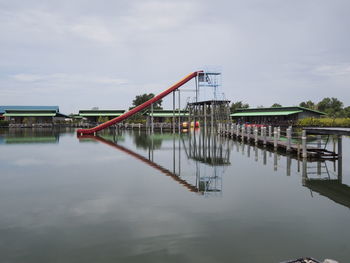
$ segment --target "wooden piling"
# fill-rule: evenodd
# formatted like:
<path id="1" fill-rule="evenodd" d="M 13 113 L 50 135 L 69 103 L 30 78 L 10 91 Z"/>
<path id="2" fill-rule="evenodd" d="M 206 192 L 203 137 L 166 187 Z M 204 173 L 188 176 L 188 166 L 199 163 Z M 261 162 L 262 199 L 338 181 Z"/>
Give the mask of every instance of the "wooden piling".
<path id="1" fill-rule="evenodd" d="M 289 128 L 288 127 L 286 131 L 287 135 L 287 151 L 291 151 L 291 129 Z"/>
<path id="2" fill-rule="evenodd" d="M 256 146 L 258 143 L 258 129 L 259 128 L 255 127 L 254 133 L 255 139 L 254 137 L 255 143 Z"/>
<path id="3" fill-rule="evenodd" d="M 275 126 L 273 134 L 274 136 L 274 148 L 277 149 L 278 145 L 278 137 L 276 136 L 278 136 L 277 132 L 277 128 Z"/>
<path id="4" fill-rule="evenodd" d="M 306 132 L 304 129 L 302 132 L 302 156 L 303 158 L 307 158 L 307 141 Z"/>

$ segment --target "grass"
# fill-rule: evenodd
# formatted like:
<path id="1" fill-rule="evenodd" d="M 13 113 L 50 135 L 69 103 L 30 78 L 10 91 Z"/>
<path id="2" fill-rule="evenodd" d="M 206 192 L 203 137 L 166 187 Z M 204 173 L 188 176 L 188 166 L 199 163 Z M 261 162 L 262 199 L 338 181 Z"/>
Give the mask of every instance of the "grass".
<path id="1" fill-rule="evenodd" d="M 297 124 L 299 126 L 309 126 L 328 127 L 350 127 L 350 118 L 303 118 L 305 119 L 300 119 Z"/>

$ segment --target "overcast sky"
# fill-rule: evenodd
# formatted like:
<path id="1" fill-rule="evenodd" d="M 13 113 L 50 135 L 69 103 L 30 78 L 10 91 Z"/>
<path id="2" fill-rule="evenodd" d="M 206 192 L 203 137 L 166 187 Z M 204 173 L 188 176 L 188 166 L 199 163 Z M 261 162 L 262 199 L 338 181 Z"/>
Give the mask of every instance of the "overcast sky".
<path id="1" fill-rule="evenodd" d="M 58 105 L 63 113 L 76 112 L 80 109 L 89 109 L 93 107 L 121 109 L 129 107 L 135 95 L 148 92 L 158 93 L 191 72 L 209 66 L 217 66 L 222 69 L 223 77 L 222 91 L 230 101 L 242 100 L 249 103 L 252 107 L 260 105 L 269 106 L 276 102 L 286 106 L 310 99 L 316 101 L 328 96 L 337 97 L 350 106 L 350 0 L 229 0 L 225 1 L 199 0 L 157 0 L 153 1 L 141 0 L 62 0 L 58 1 L 20 0 L 0 0 L 0 105 Z M 166 108 L 170 107 L 170 97 L 164 101 Z M 183 93 L 182 102 L 192 93 Z M 194 86 L 192 81 L 189 86 Z"/>

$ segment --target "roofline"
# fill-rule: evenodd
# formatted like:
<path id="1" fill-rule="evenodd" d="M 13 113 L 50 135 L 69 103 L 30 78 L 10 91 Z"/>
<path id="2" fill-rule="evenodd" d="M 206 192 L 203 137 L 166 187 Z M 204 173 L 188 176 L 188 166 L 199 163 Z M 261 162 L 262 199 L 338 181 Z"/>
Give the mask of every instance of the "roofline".
<path id="1" fill-rule="evenodd" d="M 309 111 L 321 114 L 322 115 L 326 115 L 326 113 L 320 111 L 314 110 L 307 108 L 299 106 L 286 106 L 282 107 L 271 107 L 255 108 L 238 108 L 237 110 L 243 111 L 256 110 L 272 110 L 270 109 L 276 110 L 290 108 L 298 108 L 300 109 Z"/>
<path id="2" fill-rule="evenodd" d="M 82 111 L 86 112 L 84 111 L 93 112 L 118 112 L 116 111 L 120 112 L 124 112 L 127 110 L 123 109 L 117 109 L 119 110 L 113 109 L 103 109 L 101 110 L 79 110 L 79 112 L 84 112 Z"/>

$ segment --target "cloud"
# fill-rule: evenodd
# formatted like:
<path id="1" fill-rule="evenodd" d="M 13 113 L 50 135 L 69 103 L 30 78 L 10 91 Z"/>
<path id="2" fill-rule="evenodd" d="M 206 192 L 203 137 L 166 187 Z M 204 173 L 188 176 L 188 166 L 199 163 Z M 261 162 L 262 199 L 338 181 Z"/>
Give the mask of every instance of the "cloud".
<path id="1" fill-rule="evenodd" d="M 100 21 L 96 19 L 83 19 L 85 20 L 78 22 L 80 23 L 72 24 L 69 27 L 69 32 L 70 32 L 88 40 L 91 40 L 102 43 L 112 43 L 118 40 L 114 34 Z"/>
<path id="2" fill-rule="evenodd" d="M 341 64 L 336 64 L 322 65 L 317 67 L 312 71 L 316 74 L 319 75 L 332 77 L 337 76 L 350 76 L 350 63 L 343 63 Z"/>
<path id="3" fill-rule="evenodd" d="M 59 84 L 65 83 L 78 84 L 84 83 L 103 84 L 124 85 L 128 83 L 128 80 L 121 78 L 117 78 L 102 76 L 89 76 L 78 74 L 55 73 L 53 74 L 33 74 L 19 73 L 21 74 L 16 74 L 9 77 L 21 82 L 41 82 L 47 85 L 54 84 L 54 83 Z"/>
<path id="4" fill-rule="evenodd" d="M 144 2 L 139 2 L 132 4 L 131 9 L 128 15 L 123 17 L 122 21 L 126 26 L 130 27 L 134 30 L 139 31 L 152 31 L 154 32 L 171 30 L 182 29 L 180 28 L 191 26 L 190 22 L 195 21 L 197 6 L 192 2 L 188 2 L 178 1 L 174 2 L 164 1 L 146 1 Z"/>
<path id="5" fill-rule="evenodd" d="M 299 90 L 311 100 L 315 99 L 315 90 L 322 95 L 327 93 L 326 85 L 332 87 L 333 95 L 350 101 L 350 93 L 345 89 L 350 85 L 348 77 L 350 61 L 348 26 L 350 19 L 346 11 L 350 9 L 350 2 L 321 0 L 317 2 L 287 1 L 280 3 L 274 0 L 221 1 L 215 2 L 207 0 L 169 1 L 163 0 L 104 1 L 103 6 L 98 0 L 82 1 L 39 2 L 34 0 L 22 1 L 14 0 L 2 5 L 0 13 L 0 87 L 3 103 L 24 104 L 48 103 L 54 99 L 56 104 L 70 112 L 93 103 L 98 96 L 106 99 L 96 102 L 101 108 L 109 106 L 124 108 L 129 106 L 134 96 L 146 92 L 158 93 L 188 73 L 207 65 L 220 65 L 223 70 L 223 91 L 228 99 L 245 101 L 253 105 L 270 105 L 275 102 L 286 104 L 299 104 Z"/>

